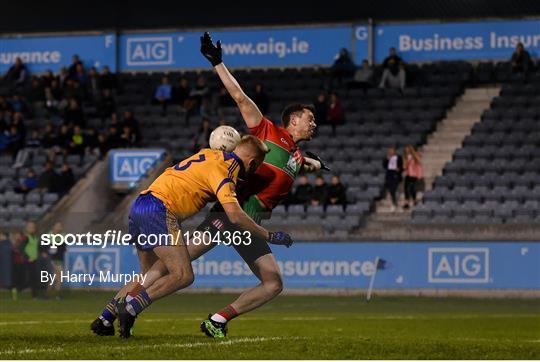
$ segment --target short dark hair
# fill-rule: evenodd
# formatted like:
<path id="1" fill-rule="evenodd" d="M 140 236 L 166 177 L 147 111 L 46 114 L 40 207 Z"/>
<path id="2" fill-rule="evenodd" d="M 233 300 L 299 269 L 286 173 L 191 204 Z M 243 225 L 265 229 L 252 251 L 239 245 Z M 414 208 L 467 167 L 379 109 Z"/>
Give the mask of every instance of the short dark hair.
<path id="1" fill-rule="evenodd" d="M 292 104 L 287 106 L 283 111 L 281 117 L 282 122 L 285 128 L 289 125 L 291 118 L 293 115 L 300 116 L 306 109 L 314 113 L 315 111 L 314 107 L 311 105 L 307 104 L 295 103 L 297 104 Z"/>

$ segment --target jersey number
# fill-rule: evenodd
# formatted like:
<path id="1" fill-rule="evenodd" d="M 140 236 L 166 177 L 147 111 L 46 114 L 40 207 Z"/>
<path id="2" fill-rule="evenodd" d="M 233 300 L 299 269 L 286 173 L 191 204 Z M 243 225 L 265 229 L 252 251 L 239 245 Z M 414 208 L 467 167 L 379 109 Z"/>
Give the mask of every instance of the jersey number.
<path id="1" fill-rule="evenodd" d="M 193 159 L 188 161 L 185 165 L 181 166 L 178 165 L 180 164 L 175 165 L 174 169 L 179 171 L 183 171 L 190 167 L 192 164 L 193 163 L 199 163 L 205 161 L 205 155 L 201 154 L 198 159 Z"/>

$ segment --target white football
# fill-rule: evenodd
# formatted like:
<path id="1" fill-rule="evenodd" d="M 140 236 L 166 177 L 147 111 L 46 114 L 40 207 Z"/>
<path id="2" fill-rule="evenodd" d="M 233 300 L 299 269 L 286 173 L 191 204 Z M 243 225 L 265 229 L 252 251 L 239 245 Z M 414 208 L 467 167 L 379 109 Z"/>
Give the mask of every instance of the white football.
<path id="1" fill-rule="evenodd" d="M 218 126 L 211 134 L 209 140 L 209 144 L 212 149 L 216 150 L 220 150 L 228 152 L 232 152 L 241 139 L 241 137 L 237 130 L 230 126 Z"/>

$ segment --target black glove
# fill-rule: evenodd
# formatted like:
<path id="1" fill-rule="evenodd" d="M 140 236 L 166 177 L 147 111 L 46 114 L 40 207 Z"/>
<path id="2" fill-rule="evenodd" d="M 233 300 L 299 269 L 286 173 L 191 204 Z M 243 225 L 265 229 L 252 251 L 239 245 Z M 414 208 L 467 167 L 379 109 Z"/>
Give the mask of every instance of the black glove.
<path id="1" fill-rule="evenodd" d="M 205 31 L 204 36 L 200 37 L 201 42 L 201 46 L 200 50 L 203 56 L 214 66 L 218 65 L 218 64 L 222 63 L 222 54 L 221 43 L 218 39 L 216 45 L 213 44 L 212 39 L 209 33 Z"/>
<path id="2" fill-rule="evenodd" d="M 305 152 L 307 156 L 320 162 L 321 166 L 321 170 L 331 171 L 331 169 L 323 162 L 321 158 L 312 152 L 308 151 Z"/>
<path id="3" fill-rule="evenodd" d="M 279 245 L 284 245 L 288 248 L 293 244 L 293 240 L 289 234 L 281 231 L 277 231 L 279 232 L 270 232 L 268 242 L 272 244 Z"/>

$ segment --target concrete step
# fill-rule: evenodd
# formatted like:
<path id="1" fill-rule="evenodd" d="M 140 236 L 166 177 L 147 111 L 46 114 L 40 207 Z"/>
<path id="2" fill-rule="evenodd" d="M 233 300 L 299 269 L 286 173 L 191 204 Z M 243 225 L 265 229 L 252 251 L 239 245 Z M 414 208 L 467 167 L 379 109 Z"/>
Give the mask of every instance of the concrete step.
<path id="1" fill-rule="evenodd" d="M 471 89 L 467 89 L 462 97 L 463 99 L 468 100 L 490 100 L 494 97 L 499 95 L 500 93 L 500 88 L 496 87 L 492 88 L 483 88 Z"/>
<path id="2" fill-rule="evenodd" d="M 461 102 L 460 107 L 461 110 L 466 111 L 475 111 L 484 110 L 488 105 L 489 107 L 489 102 L 485 101 L 478 101 L 474 100 L 476 101 L 465 101 Z"/>

